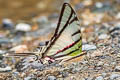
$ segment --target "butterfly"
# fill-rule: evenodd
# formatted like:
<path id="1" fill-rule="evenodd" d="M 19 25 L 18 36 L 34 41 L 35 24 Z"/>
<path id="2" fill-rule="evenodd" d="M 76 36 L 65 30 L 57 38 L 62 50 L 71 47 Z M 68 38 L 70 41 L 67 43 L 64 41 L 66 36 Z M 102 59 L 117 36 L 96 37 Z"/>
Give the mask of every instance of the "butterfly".
<path id="1" fill-rule="evenodd" d="M 43 44 L 38 46 L 37 51 L 32 53 L 27 53 L 19 54 L 24 56 L 27 55 L 36 55 L 37 59 L 46 60 L 52 62 L 56 61 L 57 60 L 66 61 L 77 57 L 81 55 L 82 51 L 82 39 L 80 27 L 79 20 L 77 16 L 75 11 L 74 10 L 71 6 L 70 4 L 66 3 L 64 3 L 62 7 L 61 13 L 59 19 L 56 30 L 55 31 L 55 32 L 49 41 L 47 41 Z"/>

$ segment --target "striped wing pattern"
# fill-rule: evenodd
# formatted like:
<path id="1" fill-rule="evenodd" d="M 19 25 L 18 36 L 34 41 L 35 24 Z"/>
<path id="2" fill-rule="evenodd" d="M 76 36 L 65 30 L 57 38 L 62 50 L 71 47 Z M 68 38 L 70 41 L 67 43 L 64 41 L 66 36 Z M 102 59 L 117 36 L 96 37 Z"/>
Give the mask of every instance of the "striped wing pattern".
<path id="1" fill-rule="evenodd" d="M 82 53 L 82 48 L 81 33 L 80 28 L 79 21 L 75 12 L 71 6 L 67 3 L 64 3 L 62 8 L 58 24 L 54 34 L 50 41 L 50 44 L 49 42 L 48 46 L 42 56 L 43 58 L 47 56 L 48 56 L 56 60 L 65 59 L 63 60 L 69 59 L 76 56 L 80 55 L 81 51 Z"/>

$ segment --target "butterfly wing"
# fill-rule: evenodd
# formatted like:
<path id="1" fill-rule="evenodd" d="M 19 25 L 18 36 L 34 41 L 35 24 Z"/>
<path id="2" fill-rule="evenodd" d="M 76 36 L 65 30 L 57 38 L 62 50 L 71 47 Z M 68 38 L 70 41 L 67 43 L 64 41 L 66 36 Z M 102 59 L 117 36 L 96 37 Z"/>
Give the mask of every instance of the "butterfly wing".
<path id="1" fill-rule="evenodd" d="M 50 44 L 49 42 L 47 49 L 46 47 L 46 51 L 43 53 L 43 57 L 47 56 L 52 57 L 52 58 L 57 60 L 60 59 L 69 59 L 76 56 L 80 55 L 80 54 L 82 51 L 82 44 L 81 35 L 79 21 L 75 12 L 71 6 L 67 3 L 64 3 L 62 9 L 59 20 L 57 27 L 53 36 L 50 41 Z"/>

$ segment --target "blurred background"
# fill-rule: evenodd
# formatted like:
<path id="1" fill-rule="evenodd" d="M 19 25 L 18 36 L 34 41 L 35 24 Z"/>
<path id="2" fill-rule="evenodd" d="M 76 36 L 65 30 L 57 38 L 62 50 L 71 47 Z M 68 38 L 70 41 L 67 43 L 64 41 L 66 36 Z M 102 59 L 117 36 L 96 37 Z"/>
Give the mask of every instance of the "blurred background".
<path id="1" fill-rule="evenodd" d="M 118 9 L 119 11 L 119 5 L 120 1 L 118 0 L 0 0 L 0 23 L 1 21 L 1 20 L 5 18 L 9 18 L 13 20 L 14 21 L 23 19 L 21 20 L 29 20 L 33 17 L 44 15 L 52 14 L 56 12 L 60 12 L 60 9 L 62 5 L 64 2 L 68 2 L 75 6 L 75 7 L 77 10 L 78 11 L 82 10 L 82 13 L 79 14 L 79 15 L 83 13 L 88 9 L 90 12 L 93 11 L 95 12 L 97 9 L 95 8 L 99 8 L 99 11 L 105 11 L 105 12 L 109 11 L 109 12 L 114 10 L 114 11 Z M 106 15 L 108 16 L 112 16 L 112 14 L 108 14 L 110 15 Z"/>

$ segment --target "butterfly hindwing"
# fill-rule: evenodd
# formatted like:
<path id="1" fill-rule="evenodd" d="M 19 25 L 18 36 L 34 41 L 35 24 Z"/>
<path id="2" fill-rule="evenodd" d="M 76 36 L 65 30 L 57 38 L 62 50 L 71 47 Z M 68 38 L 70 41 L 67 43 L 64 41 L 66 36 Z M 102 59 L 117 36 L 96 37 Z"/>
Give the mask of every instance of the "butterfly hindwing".
<path id="1" fill-rule="evenodd" d="M 49 44 L 47 48 L 46 47 L 46 51 L 43 53 L 43 57 L 48 56 L 49 56 L 57 60 L 58 59 L 68 59 L 78 55 L 82 52 L 82 46 L 81 35 L 79 21 L 75 12 L 71 6 L 67 3 L 64 3 L 62 9 L 59 20 L 57 27 L 55 31 L 55 33 L 51 39 Z"/>

